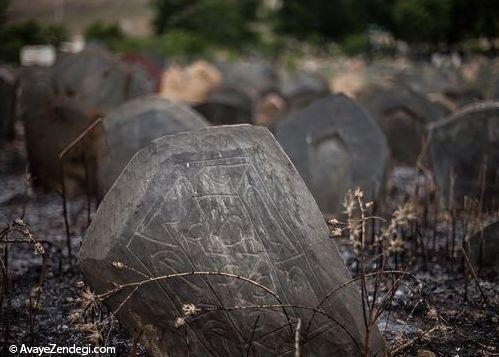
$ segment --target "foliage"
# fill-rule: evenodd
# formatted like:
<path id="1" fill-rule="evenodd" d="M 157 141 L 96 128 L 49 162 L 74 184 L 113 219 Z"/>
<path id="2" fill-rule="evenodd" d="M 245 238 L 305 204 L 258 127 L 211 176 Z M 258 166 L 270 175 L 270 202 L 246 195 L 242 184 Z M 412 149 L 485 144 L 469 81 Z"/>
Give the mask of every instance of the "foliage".
<path id="1" fill-rule="evenodd" d="M 184 33 L 188 33 L 195 37 L 203 38 L 207 41 L 214 44 L 238 47 L 249 41 L 253 41 L 255 35 L 252 26 L 257 18 L 257 11 L 260 5 L 260 0 L 245 0 L 245 1 L 233 0 L 154 0 L 153 4 L 155 11 L 155 15 L 153 23 L 155 31 L 158 35 L 167 34 L 173 30 L 180 31 Z"/>
<path id="2" fill-rule="evenodd" d="M 100 42 L 109 47 L 112 47 L 115 42 L 121 40 L 125 38 L 125 35 L 117 23 L 107 24 L 99 20 L 97 20 L 88 26 L 85 30 L 85 36 L 86 40 L 92 41 L 96 41 Z"/>
<path id="3" fill-rule="evenodd" d="M 372 24 L 391 32 L 397 38 L 417 47 L 424 45 L 430 49 L 441 48 L 449 50 L 466 40 L 482 37 L 488 38 L 490 43 L 499 36 L 499 2 L 495 0 L 313 0 L 306 1 L 299 0 L 282 0 L 282 6 L 276 10 L 275 30 L 281 34 L 308 41 L 317 37 L 338 42 L 347 48 L 346 53 L 353 49 L 356 40 L 360 42 L 361 36 Z"/>

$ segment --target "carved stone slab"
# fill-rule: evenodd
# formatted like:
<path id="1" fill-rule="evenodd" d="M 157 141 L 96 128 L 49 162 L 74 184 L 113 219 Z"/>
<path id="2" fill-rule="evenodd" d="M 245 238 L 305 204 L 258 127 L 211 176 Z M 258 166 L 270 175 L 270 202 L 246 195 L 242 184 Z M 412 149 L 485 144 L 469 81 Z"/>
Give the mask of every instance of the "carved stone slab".
<path id="1" fill-rule="evenodd" d="M 483 203 L 489 208 L 497 208 L 499 201 L 499 102 L 484 102 L 468 106 L 446 119 L 436 122 L 429 126 L 430 132 L 430 151 L 436 183 L 440 191 L 440 196 L 445 203 L 449 202 L 449 195 L 453 195 L 455 203 L 459 206 L 463 205 L 464 196 L 472 197 L 479 200 L 483 192 Z M 453 176 L 455 180 L 452 190 L 451 180 Z M 485 179 L 479 179 L 485 173 Z"/>
<path id="2" fill-rule="evenodd" d="M 422 150 L 424 141 L 426 138 L 426 125 L 443 117 L 444 113 L 434 104 L 422 94 L 404 86 L 396 86 L 389 88 L 376 88 L 369 90 L 366 94 L 359 96 L 359 101 L 366 110 L 377 120 L 387 139 L 391 154 L 393 160 L 400 164 L 404 164 L 414 166 Z"/>
<path id="3" fill-rule="evenodd" d="M 388 149 L 385 138 L 375 121 L 358 105 L 351 99 L 342 94 L 325 97 L 316 101 L 305 109 L 292 115 L 280 122 L 277 128 L 277 138 L 312 193 L 324 214 L 337 213 L 341 208 L 341 203 L 347 190 L 358 186 L 363 189 L 367 197 L 376 196 L 382 187 L 388 156 Z"/>
<path id="4" fill-rule="evenodd" d="M 204 118 L 186 105 L 168 100 L 156 95 L 150 95 L 130 101 L 115 109 L 104 118 L 103 125 L 106 143 L 100 176 L 100 187 L 102 192 L 106 192 L 136 152 L 148 145 L 151 141 L 165 135 L 175 134 L 182 131 L 189 131 L 202 129 L 210 125 Z"/>
<path id="5" fill-rule="evenodd" d="M 135 155 L 102 202 L 84 240 L 80 257 L 84 275 L 93 288 L 101 293 L 117 284 L 142 280 L 141 274 L 158 277 L 167 274 L 191 272 L 223 272 L 246 277 L 272 290 L 284 304 L 315 307 L 327 293 L 350 278 L 333 241 L 328 239 L 328 229 L 316 204 L 289 160 L 266 128 L 246 125 L 216 127 L 164 137 L 155 141 Z M 310 356 L 360 356 L 364 330 L 360 294 L 352 284 L 332 295 L 322 307 L 331 317 L 320 316 L 302 308 L 249 308 L 245 310 L 220 311 L 221 307 L 250 306 L 279 303 L 271 294 L 245 281 L 221 276 L 186 276 L 146 284 L 136 291 L 120 310 L 118 317 L 129 331 L 145 330 L 145 341 L 151 354 L 167 356 L 244 356 L 250 351 L 250 356 L 290 356 L 294 354 L 294 332 L 289 322 L 296 326 L 297 318 L 303 319 L 302 354 Z M 181 315 L 180 306 L 190 302 L 201 308 L 214 310 L 188 318 L 184 327 L 174 327 L 174 320 Z M 382 355 L 385 344 L 376 328 L 371 340 L 373 354 Z M 128 291 L 107 300 L 111 309 L 116 309 L 128 295 Z M 113 261 L 119 261 L 141 272 L 113 268 Z M 305 334 L 305 328 L 312 318 L 311 326 Z"/>

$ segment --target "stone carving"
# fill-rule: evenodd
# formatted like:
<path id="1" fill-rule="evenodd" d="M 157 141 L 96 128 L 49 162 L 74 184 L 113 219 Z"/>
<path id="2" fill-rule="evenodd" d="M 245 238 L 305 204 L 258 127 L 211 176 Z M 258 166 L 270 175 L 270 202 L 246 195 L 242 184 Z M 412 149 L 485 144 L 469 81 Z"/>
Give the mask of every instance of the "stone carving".
<path id="1" fill-rule="evenodd" d="M 117 108 L 107 115 L 102 122 L 106 143 L 104 155 L 100 172 L 100 187 L 102 194 L 107 191 L 134 154 L 154 140 L 162 136 L 174 134 L 183 131 L 197 130 L 209 126 L 208 122 L 193 110 L 181 103 L 168 100 L 156 95 L 148 95 L 128 102 Z"/>
<path id="2" fill-rule="evenodd" d="M 333 241 L 328 239 L 328 229 L 316 204 L 291 163 L 266 128 L 239 125 L 227 127 L 215 127 L 158 139 L 135 155 L 102 202 L 84 240 L 80 257 L 82 270 L 93 289 L 101 293 L 120 283 L 142 280 L 144 274 L 151 276 L 197 271 L 230 273 L 246 277 L 271 289 L 285 305 L 317 306 L 325 294 L 350 278 Z M 289 323 L 301 318 L 305 327 L 313 316 L 311 311 L 298 308 L 255 308 L 243 310 L 220 311 L 220 307 L 249 306 L 280 303 L 271 294 L 247 282 L 223 276 L 186 276 L 147 284 L 135 292 L 120 309 L 118 317 L 125 327 L 131 331 L 150 326 L 144 338 L 150 352 L 165 356 L 243 356 L 251 345 L 251 355 L 261 356 L 293 355 L 294 335 Z M 315 315 L 307 332 L 303 327 L 302 354 L 316 356 L 361 356 L 364 330 L 360 295 L 353 284 L 348 286 L 329 298 L 322 307 L 333 319 Z M 181 315 L 180 306 L 190 302 L 201 308 L 213 310 L 189 318 L 184 326 L 177 328 L 173 322 Z M 371 339 L 371 355 L 383 355 L 385 344 L 376 328 Z M 127 293 L 123 292 L 106 301 L 113 310 L 121 304 Z M 119 261 L 141 272 L 113 268 L 112 261 Z"/>
<path id="3" fill-rule="evenodd" d="M 464 195 L 478 199 L 482 196 L 484 205 L 489 208 L 497 207 L 499 200 L 499 102 L 482 102 L 482 103 L 468 106 L 447 118 L 429 125 L 430 135 L 430 150 L 435 178 L 442 200 L 447 204 L 452 194 L 455 203 L 460 207 L 463 203 Z"/>
<path id="4" fill-rule="evenodd" d="M 444 114 L 441 110 L 423 95 L 407 87 L 401 86 L 387 88 L 377 88 L 371 89 L 359 96 L 359 101 L 366 110 L 377 120 L 387 139 L 392 157 L 398 164 L 415 165 L 422 150 L 426 135 L 425 125 L 441 118 Z"/>
<path id="5" fill-rule="evenodd" d="M 341 203 L 346 192 L 349 188 L 362 187 L 367 197 L 374 197 L 381 191 L 388 157 L 388 150 L 385 138 L 373 119 L 368 115 L 351 99 L 342 94 L 331 95 L 316 101 L 305 109 L 290 116 L 279 123 L 276 133 L 277 138 L 311 191 L 324 214 L 338 213 L 341 209 Z"/>

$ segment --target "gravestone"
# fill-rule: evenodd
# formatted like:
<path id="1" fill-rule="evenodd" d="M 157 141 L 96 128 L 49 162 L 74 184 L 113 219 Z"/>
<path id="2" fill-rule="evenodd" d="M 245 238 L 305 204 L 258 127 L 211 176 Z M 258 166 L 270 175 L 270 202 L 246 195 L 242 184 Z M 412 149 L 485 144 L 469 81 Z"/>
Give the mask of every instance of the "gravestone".
<path id="1" fill-rule="evenodd" d="M 208 276 L 194 275 L 162 280 L 143 285 L 120 307 L 117 315 L 121 323 L 130 331 L 144 331 L 144 341 L 149 350 L 163 356 L 244 356 L 250 349 L 255 356 L 294 355 L 294 328 L 299 317 L 302 321 L 302 354 L 317 356 L 360 356 L 364 337 L 364 325 L 360 294 L 353 283 L 332 295 L 321 308 L 329 317 L 305 309 L 296 307 L 258 308 L 265 304 L 280 304 L 276 297 L 285 305 L 316 307 L 327 293 L 350 279 L 334 242 L 328 239 L 328 229 L 316 204 L 289 160 L 266 128 L 246 125 L 216 127 L 164 137 L 155 141 L 135 155 L 101 203 L 84 240 L 80 257 L 83 273 L 96 293 L 103 293 L 118 284 L 142 280 L 144 275 L 158 277 L 168 274 L 194 272 L 218 272 L 246 277 L 270 289 L 276 296 L 249 282 L 226 276 Z M 213 311 L 196 314 L 175 327 L 175 321 L 182 313 L 181 306 L 188 303 Z M 372 355 L 383 355 L 384 343 L 378 329 L 374 328 L 371 340 Z M 113 311 L 124 302 L 129 290 L 110 297 L 106 302 Z M 219 311 L 219 307 L 235 307 L 248 307 L 244 310 Z M 120 262 L 133 269 L 116 269 L 112 262 Z"/>
<path id="2" fill-rule="evenodd" d="M 52 68 L 24 68 L 20 74 L 19 85 L 20 89 L 19 104 L 19 118 L 24 122 L 26 146 L 35 188 L 52 189 L 61 189 L 60 162 L 58 158 L 59 153 L 74 140 L 90 125 L 98 118 L 99 114 L 92 108 L 77 100 L 56 94 L 54 86 Z M 72 196 L 86 192 L 87 187 L 93 191 L 96 187 L 90 187 L 90 182 L 96 182 L 96 170 L 99 151 L 102 146 L 102 132 L 97 128 L 77 145 L 64 160 L 64 167 L 66 190 L 67 196 Z"/>
<path id="3" fill-rule="evenodd" d="M 287 100 L 289 111 L 292 112 L 300 110 L 311 104 L 315 100 L 328 95 L 330 93 L 328 84 L 326 80 L 318 74 L 306 72 L 296 72 L 298 73 L 291 74 L 285 73 L 282 77 L 280 90 L 283 96 Z"/>
<path id="4" fill-rule="evenodd" d="M 469 242 L 471 250 L 470 253 L 470 259 L 476 269 L 485 269 L 494 271 L 499 275 L 499 222 L 495 222 L 487 226 L 481 231 L 472 236 Z"/>
<path id="5" fill-rule="evenodd" d="M 378 123 L 385 134 L 389 145 L 392 159 L 398 163 L 412 166 L 415 165 L 421 153 L 426 136 L 426 124 L 440 119 L 444 114 L 441 109 L 423 95 L 407 87 L 401 86 L 395 86 L 396 87 L 382 88 L 375 87 L 369 89 L 358 97 L 361 104 L 373 117 Z"/>
<path id="6" fill-rule="evenodd" d="M 429 125 L 430 135 L 429 145 L 435 179 L 443 201 L 447 204 L 452 194 L 456 206 L 462 206 L 465 195 L 479 200 L 483 195 L 483 204 L 490 209 L 498 206 L 499 198 L 499 102 L 484 102 L 468 106 L 447 118 L 433 123 Z"/>
<path id="7" fill-rule="evenodd" d="M 11 69 L 0 65 L 0 147 L 2 146 L 3 142 L 12 140 L 14 136 L 14 129 L 16 100 L 17 80 L 16 73 Z"/>
<path id="8" fill-rule="evenodd" d="M 341 204 L 348 189 L 358 187 L 362 188 L 367 199 L 375 198 L 382 188 L 388 157 L 388 148 L 383 134 L 373 119 L 358 105 L 353 100 L 342 94 L 328 96 L 315 102 L 303 110 L 293 114 L 279 123 L 276 132 L 276 137 L 306 183 L 324 214 L 339 213 L 342 209 Z"/>
<path id="9" fill-rule="evenodd" d="M 222 86 L 235 88 L 239 91 L 244 93 L 255 103 L 257 102 L 268 93 L 278 92 L 279 84 L 279 78 L 277 73 L 271 64 L 263 61 L 244 61 L 220 63 L 218 66 L 221 70 L 222 74 Z"/>
<path id="10" fill-rule="evenodd" d="M 179 102 L 170 101 L 154 94 L 143 97 L 140 97 L 124 104 L 111 112 L 103 120 L 102 125 L 106 141 L 100 174 L 100 187 L 102 194 L 107 191 L 135 153 L 147 145 L 153 140 L 165 135 L 175 134 L 182 131 L 192 131 L 207 127 L 209 123 L 193 110 Z"/>
<path id="11" fill-rule="evenodd" d="M 252 122 L 253 112 L 253 101 L 244 92 L 232 87 L 218 87 L 209 93 L 209 94 L 205 100 L 194 107 L 201 114 L 210 122 L 214 125 L 247 124 Z"/>
<path id="12" fill-rule="evenodd" d="M 54 67 L 54 84 L 56 93 L 79 101 L 101 113 L 105 114 L 114 108 L 128 100 L 155 91 L 154 85 L 136 73 L 108 51 L 100 48 L 89 48 L 75 54 L 68 54 L 59 58 Z"/>

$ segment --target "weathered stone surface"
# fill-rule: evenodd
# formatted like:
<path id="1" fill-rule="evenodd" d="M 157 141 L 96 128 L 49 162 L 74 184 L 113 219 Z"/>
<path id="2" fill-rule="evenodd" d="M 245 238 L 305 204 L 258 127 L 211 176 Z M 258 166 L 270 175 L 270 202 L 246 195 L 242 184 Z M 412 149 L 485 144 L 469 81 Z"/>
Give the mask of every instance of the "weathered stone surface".
<path id="1" fill-rule="evenodd" d="M 324 214 L 339 213 L 346 190 L 360 186 L 368 197 L 376 196 L 382 188 L 388 157 L 388 149 L 385 138 L 375 121 L 358 105 L 353 100 L 342 94 L 328 96 L 318 100 L 302 111 L 293 114 L 279 123 L 276 133 L 277 138 L 311 191 Z"/>
<path id="2" fill-rule="evenodd" d="M 108 51 L 98 48 L 90 48 L 78 53 L 62 56 L 56 63 L 54 67 L 54 87 L 56 93 L 77 100 L 94 109 L 104 114 L 128 100 L 154 91 L 154 85 L 138 75 Z"/>
<path id="3" fill-rule="evenodd" d="M 480 269 L 495 270 L 499 275 L 499 222 L 495 222 L 485 227 L 483 231 L 480 231 L 470 238 L 470 244 L 471 250 L 470 257 L 475 269 Z"/>
<path id="4" fill-rule="evenodd" d="M 204 101 L 194 107 L 199 112 L 214 125 L 245 124 L 252 122 L 253 112 L 253 101 L 244 92 L 232 87 L 219 87 L 212 91 Z"/>
<path id="5" fill-rule="evenodd" d="M 198 130 L 210 126 L 207 121 L 190 108 L 178 102 L 171 101 L 155 95 L 149 95 L 144 97 L 140 97 L 124 104 L 114 110 L 105 117 L 102 124 L 106 141 L 100 174 L 100 188 L 103 193 L 107 191 L 135 153 L 146 146 L 153 140 L 165 135 L 175 134 L 182 131 Z"/>
<path id="6" fill-rule="evenodd" d="M 469 106 L 445 119 L 436 122 L 429 125 L 430 135 L 430 151 L 436 183 L 440 191 L 440 197 L 448 204 L 451 193 L 458 206 L 462 205 L 464 196 L 473 197 L 477 199 L 481 197 L 482 184 L 480 179 L 481 173 L 485 172 L 483 199 L 483 204 L 490 208 L 499 205 L 499 102 L 484 102 L 483 103 Z M 455 177 L 454 189 L 451 191 L 451 177 Z"/>
<path id="7" fill-rule="evenodd" d="M 14 130 L 16 99 L 17 75 L 13 70 L 9 68 L 1 66 L 0 69 L 0 147 L 3 141 L 11 140 L 14 136 Z"/>
<path id="8" fill-rule="evenodd" d="M 426 124 L 440 119 L 444 114 L 422 94 L 403 86 L 397 86 L 388 88 L 373 88 L 369 90 L 364 94 L 359 96 L 359 101 L 364 108 L 377 120 L 387 139 L 391 154 L 392 159 L 400 164 L 415 165 L 419 156 L 421 153 L 426 136 Z"/>
<path id="9" fill-rule="evenodd" d="M 314 307 L 330 291 L 350 278 L 333 241 L 328 239 L 328 229 L 316 204 L 291 163 L 266 128 L 241 125 L 226 127 L 216 127 L 164 137 L 153 142 L 134 157 L 103 200 L 84 240 L 80 257 L 84 275 L 94 289 L 101 293 L 120 283 L 142 280 L 141 275 L 127 269 L 114 269 L 111 262 L 119 261 L 149 276 L 198 271 L 231 273 L 249 278 L 269 288 L 279 296 L 283 304 Z M 145 330 L 145 338 L 150 351 L 166 356 L 244 356 L 251 343 L 253 356 L 291 356 L 294 352 L 294 337 L 282 308 L 270 309 L 259 308 L 228 311 L 214 311 L 189 317 L 185 325 L 179 328 L 174 327 L 175 318 L 182 316 L 181 304 L 192 303 L 201 308 L 279 304 L 275 297 L 248 282 L 222 276 L 187 276 L 146 284 L 138 289 L 120 309 L 118 317 L 129 331 Z M 302 354 L 309 356 L 361 356 L 356 344 L 362 346 L 364 326 L 360 295 L 353 284 L 333 294 L 322 307 L 336 322 L 320 314 L 316 314 L 306 337 L 305 331 L 313 313 L 305 309 L 285 308 L 290 321 L 296 326 L 297 318 L 302 318 Z M 375 327 L 371 340 L 372 354 L 382 355 L 384 344 L 379 332 Z M 115 310 L 128 293 L 122 293 L 106 301 Z"/>

